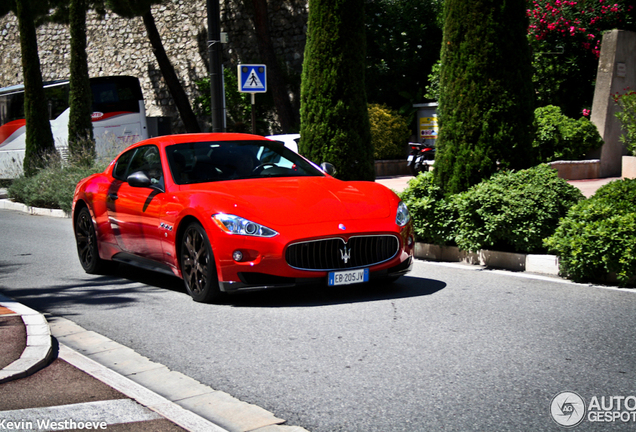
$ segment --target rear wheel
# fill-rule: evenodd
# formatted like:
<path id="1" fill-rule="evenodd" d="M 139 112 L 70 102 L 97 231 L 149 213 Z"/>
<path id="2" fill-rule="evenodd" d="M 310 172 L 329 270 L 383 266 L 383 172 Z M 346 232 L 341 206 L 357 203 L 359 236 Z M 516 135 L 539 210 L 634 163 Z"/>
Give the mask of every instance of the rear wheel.
<path id="1" fill-rule="evenodd" d="M 113 263 L 101 259 L 99 255 L 97 237 L 89 210 L 84 206 L 80 211 L 75 221 L 75 235 L 79 260 L 86 273 L 93 274 L 100 274 L 106 272 Z"/>
<path id="2" fill-rule="evenodd" d="M 219 288 L 217 275 L 214 258 L 208 237 L 204 229 L 199 223 L 193 222 L 186 229 L 182 238 L 181 247 L 181 270 L 187 292 L 195 301 L 207 303 L 217 300 L 221 295 Z"/>

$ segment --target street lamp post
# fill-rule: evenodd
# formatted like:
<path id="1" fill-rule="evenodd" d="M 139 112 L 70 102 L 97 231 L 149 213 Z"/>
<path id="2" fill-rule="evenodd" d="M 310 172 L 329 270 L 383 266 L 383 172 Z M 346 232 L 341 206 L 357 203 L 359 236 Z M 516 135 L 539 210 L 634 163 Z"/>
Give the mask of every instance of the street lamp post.
<path id="1" fill-rule="evenodd" d="M 210 65 L 210 78 L 211 108 L 212 126 L 213 132 L 225 132 L 223 97 L 223 83 L 221 49 L 220 18 L 220 11 L 219 0 L 207 0 L 208 36 L 208 50 Z"/>

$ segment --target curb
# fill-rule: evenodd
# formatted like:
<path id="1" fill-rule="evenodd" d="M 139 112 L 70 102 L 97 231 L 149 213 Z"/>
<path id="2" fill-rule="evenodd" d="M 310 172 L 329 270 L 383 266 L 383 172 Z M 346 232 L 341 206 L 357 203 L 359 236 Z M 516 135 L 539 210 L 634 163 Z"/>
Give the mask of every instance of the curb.
<path id="1" fill-rule="evenodd" d="M 285 425 L 286 420 L 278 418 L 272 413 L 256 405 L 242 401 L 222 391 L 214 389 L 177 371 L 173 371 L 161 364 L 154 362 L 131 349 L 95 332 L 87 330 L 70 320 L 60 317 L 51 317 L 51 332 L 60 344 L 60 354 L 61 358 L 157 412 L 178 424 L 178 417 L 168 417 L 171 411 L 183 413 L 204 424 L 208 422 L 215 427 L 208 429 L 197 427 L 188 430 L 200 430 L 239 432 L 309 432 L 302 427 Z M 161 411 L 162 406 L 170 406 L 170 411 Z"/>
<path id="2" fill-rule="evenodd" d="M 0 371 L 0 384 L 30 375 L 41 369 L 49 363 L 53 355 L 52 341 L 50 329 L 47 320 L 42 314 L 0 294 L 0 305 L 3 306 L 20 315 L 25 325 L 27 338 L 26 346 L 20 358 L 7 366 Z"/>
<path id="3" fill-rule="evenodd" d="M 24 204 L 14 202 L 8 199 L 0 199 L 0 209 L 19 211 L 33 215 L 45 216 L 63 218 L 69 218 L 70 216 L 68 213 L 60 209 L 50 209 L 34 207 L 28 206 Z"/>
<path id="4" fill-rule="evenodd" d="M 559 260 L 557 256 L 553 255 L 543 255 L 527 254 L 481 250 L 475 253 L 460 250 L 457 246 L 440 246 L 432 244 L 422 243 L 416 243 L 414 253 L 415 258 L 433 261 L 460 262 L 473 265 L 479 265 L 492 268 L 496 268 L 520 272 L 527 272 L 536 273 L 554 276 L 559 276 Z"/>

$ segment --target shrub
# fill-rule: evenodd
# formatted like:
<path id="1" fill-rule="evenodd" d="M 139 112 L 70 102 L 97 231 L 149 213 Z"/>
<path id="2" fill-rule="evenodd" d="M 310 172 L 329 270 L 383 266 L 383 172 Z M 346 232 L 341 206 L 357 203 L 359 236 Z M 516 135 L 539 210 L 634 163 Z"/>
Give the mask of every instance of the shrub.
<path id="1" fill-rule="evenodd" d="M 549 162 L 555 160 L 577 160 L 582 158 L 590 151 L 600 147 L 603 141 L 595 125 L 583 116 L 578 120 L 563 115 L 559 107 L 550 105 L 535 109 L 536 134 L 533 145 L 539 162 Z"/>
<path id="2" fill-rule="evenodd" d="M 622 109 L 623 110 L 615 114 L 620 121 L 623 129 L 625 134 L 621 136 L 621 141 L 626 145 L 627 149 L 632 156 L 636 156 L 636 91 L 630 91 L 629 93 L 622 95 L 616 95 L 615 99 Z"/>
<path id="3" fill-rule="evenodd" d="M 377 160 L 401 159 L 405 157 L 405 148 L 410 135 L 410 131 L 406 122 L 401 116 L 394 111 L 390 109 L 385 105 L 374 104 L 370 104 L 368 108 L 371 131 L 371 140 L 374 150 L 374 158 Z"/>
<path id="4" fill-rule="evenodd" d="M 609 273 L 615 273 L 619 285 L 633 284 L 633 278 L 636 274 L 636 179 L 616 180 L 602 187 L 589 199 L 583 201 L 572 207 L 553 235 L 545 240 L 546 246 L 560 257 L 561 272 L 578 282 L 604 280 Z"/>
<path id="5" fill-rule="evenodd" d="M 543 250 L 543 239 L 553 234 L 560 219 L 565 216 L 569 208 L 584 197 L 579 190 L 558 177 L 556 171 L 546 165 L 540 165 L 526 170 L 501 172 L 453 198 L 453 206 L 457 214 L 454 230 L 455 241 L 460 249 L 474 251 L 485 249 L 525 253 L 535 253 Z"/>
<path id="6" fill-rule="evenodd" d="M 399 195 L 407 206 L 412 217 L 415 234 L 418 241 L 442 245 L 452 243 L 453 222 L 456 218 L 450 201 L 444 198 L 442 190 L 434 181 L 433 172 L 425 172 L 410 180 L 407 188 Z"/>
<path id="7" fill-rule="evenodd" d="M 67 212 L 71 211 L 73 195 L 77 184 L 80 180 L 94 173 L 103 171 L 106 166 L 102 165 L 91 167 L 83 165 L 64 165 L 58 160 L 49 160 L 47 166 L 39 171 L 35 175 L 30 177 L 20 176 L 14 180 L 7 190 L 8 196 L 15 201 L 35 207 L 61 209 Z"/>

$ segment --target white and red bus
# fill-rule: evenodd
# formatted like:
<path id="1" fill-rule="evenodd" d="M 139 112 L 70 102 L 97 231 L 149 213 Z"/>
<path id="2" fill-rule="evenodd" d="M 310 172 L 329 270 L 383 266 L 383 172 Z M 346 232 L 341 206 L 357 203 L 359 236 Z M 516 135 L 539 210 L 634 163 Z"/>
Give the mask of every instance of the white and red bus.
<path id="1" fill-rule="evenodd" d="M 90 78 L 93 101 L 92 110 L 93 131 L 96 142 L 96 149 L 98 156 L 114 156 L 122 149 L 135 142 L 148 138 L 148 131 L 143 97 L 138 78 L 129 76 Z M 0 88 L 0 179 L 15 178 L 21 173 L 25 150 L 24 85 Z M 68 145 L 69 97 L 69 80 L 62 80 L 44 83 L 44 90 L 49 112 L 44 114 L 49 118 L 56 147 L 63 157 L 67 155 Z"/>

